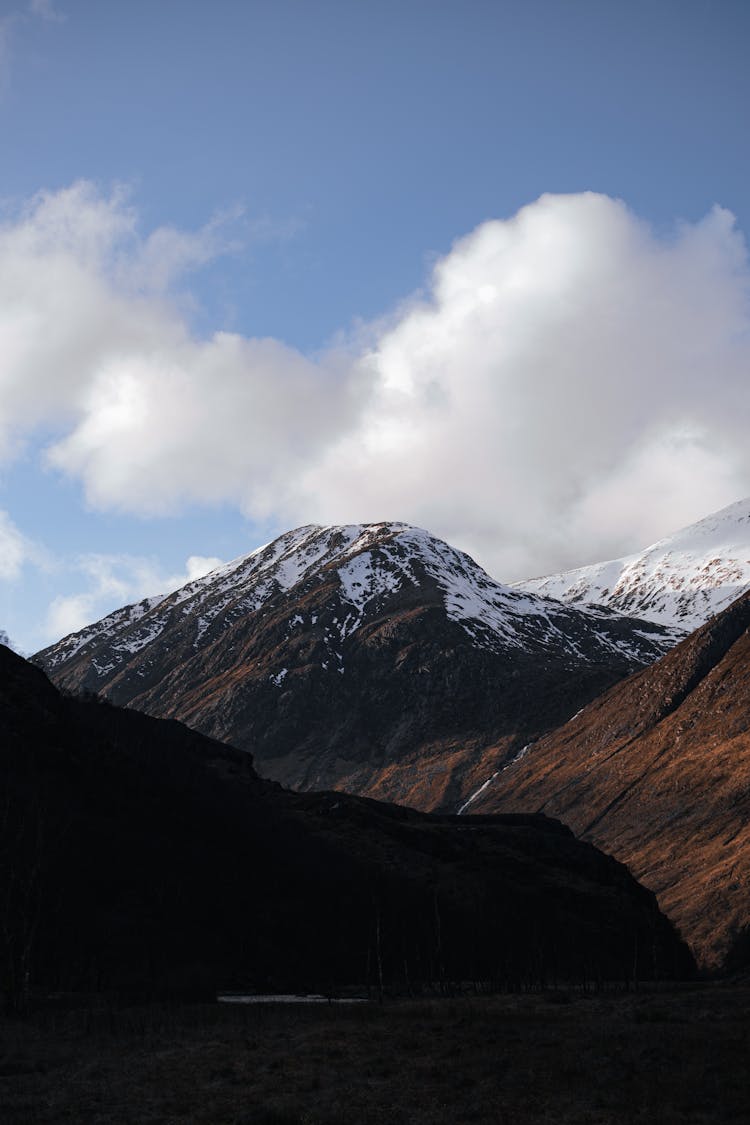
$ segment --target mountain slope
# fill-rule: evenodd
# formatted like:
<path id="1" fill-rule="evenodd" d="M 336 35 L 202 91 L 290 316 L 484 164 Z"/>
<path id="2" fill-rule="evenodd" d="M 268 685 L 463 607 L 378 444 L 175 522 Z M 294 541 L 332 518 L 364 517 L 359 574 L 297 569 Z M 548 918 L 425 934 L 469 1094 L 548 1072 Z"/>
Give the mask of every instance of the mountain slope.
<path id="1" fill-rule="evenodd" d="M 557 574 L 516 583 L 513 588 L 560 599 L 568 603 L 602 605 L 623 613 L 661 623 L 687 632 L 698 627 L 750 588 L 750 499 L 744 499 L 725 508 L 633 555 Z"/>
<path id="2" fill-rule="evenodd" d="M 91 701 L 60 697 L 40 671 L 0 645 L 0 773 L 3 783 L 3 814 L 0 818 L 0 991 L 19 1008 L 29 982 L 37 989 L 117 990 L 129 995 L 211 990 L 235 982 L 260 988 L 319 988 L 348 983 L 397 982 L 484 979 L 513 984 L 552 973 L 578 978 L 581 970 L 621 978 L 631 973 L 634 948 L 649 949 L 638 969 L 641 976 L 652 973 L 650 947 L 655 942 L 661 972 L 689 974 L 690 958 L 649 894 L 618 864 L 545 817 L 482 818 L 470 831 L 456 817 L 434 817 L 339 794 L 291 794 L 257 778 L 248 755 L 213 742 L 183 726 Z"/>
<path id="3" fill-rule="evenodd" d="M 654 893 L 704 963 L 713 966 L 721 962 L 739 935 L 750 926 L 750 594 L 746 594 L 651 666 L 617 685 L 558 730 L 528 748 L 526 754 L 490 780 L 466 811 L 482 812 L 519 809 L 541 811 L 560 818 L 577 833 L 623 861 Z"/>
<path id="4" fill-rule="evenodd" d="M 674 635 L 660 626 L 630 620 L 603 608 L 581 610 L 497 584 L 467 556 L 421 530 L 401 524 L 300 528 L 166 597 L 128 606 L 33 658 L 65 690 L 101 692 L 113 701 L 159 716 L 177 718 L 214 737 L 253 752 L 260 773 L 296 788 L 341 788 L 427 808 L 450 807 L 473 786 L 473 767 L 490 749 L 500 762 L 515 748 L 559 722 L 623 675 L 652 661 L 674 642 Z"/>

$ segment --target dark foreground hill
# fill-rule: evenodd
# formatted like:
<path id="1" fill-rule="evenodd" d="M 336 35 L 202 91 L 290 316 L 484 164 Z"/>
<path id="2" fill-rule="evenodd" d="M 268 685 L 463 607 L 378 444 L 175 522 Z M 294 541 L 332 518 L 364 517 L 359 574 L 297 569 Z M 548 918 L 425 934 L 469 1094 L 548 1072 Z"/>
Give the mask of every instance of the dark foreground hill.
<path id="1" fill-rule="evenodd" d="M 293 795 L 257 778 L 249 756 L 208 739 L 175 722 L 164 722 L 102 703 L 62 697 L 39 670 L 0 646 L 0 793 L 0 894 L 3 907 L 0 960 L 4 992 L 18 1004 L 27 988 L 112 990 L 150 994 L 237 983 L 262 989 L 334 986 L 343 982 L 439 982 L 445 979 L 483 979 L 511 985 L 544 979 L 682 975 L 691 972 L 691 958 L 648 892 L 637 885 L 626 869 L 545 817 L 509 816 L 468 819 L 431 816 L 340 794 Z"/>
<path id="2" fill-rule="evenodd" d="M 748 961 L 750 926 L 750 594 L 744 595 L 652 666 L 617 685 L 557 731 L 536 743 L 514 764 L 496 775 L 470 807 L 479 811 L 537 810 L 561 819 L 576 832 L 626 863 L 638 878 L 656 892 L 662 906 L 706 965 L 716 966 L 730 953 L 730 962 L 744 949 Z"/>
<path id="3" fill-rule="evenodd" d="M 300 528 L 167 596 L 127 607 L 36 655 L 35 660 L 63 689 L 104 694 L 113 701 L 164 718 L 176 718 L 204 733 L 252 752 L 259 773 L 301 791 L 334 788 L 429 809 L 456 809 L 476 785 L 476 766 L 489 753 L 496 762 L 560 723 L 617 680 L 661 656 L 677 638 L 670 630 L 598 607 L 582 609 L 511 589 L 491 579 L 472 559 L 424 531 L 401 524 Z"/>

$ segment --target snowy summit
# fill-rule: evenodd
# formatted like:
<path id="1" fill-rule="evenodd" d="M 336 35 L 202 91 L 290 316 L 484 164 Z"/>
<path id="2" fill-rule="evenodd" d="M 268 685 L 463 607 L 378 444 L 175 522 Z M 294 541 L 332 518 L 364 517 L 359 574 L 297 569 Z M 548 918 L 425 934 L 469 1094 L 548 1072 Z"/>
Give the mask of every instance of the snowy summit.
<path id="1" fill-rule="evenodd" d="M 619 612 L 666 625 L 688 633 L 725 608 L 750 587 L 750 497 L 739 501 L 655 543 L 639 553 L 557 574 L 515 583 L 515 589 L 555 598 L 582 606 L 595 605 L 606 606 Z"/>

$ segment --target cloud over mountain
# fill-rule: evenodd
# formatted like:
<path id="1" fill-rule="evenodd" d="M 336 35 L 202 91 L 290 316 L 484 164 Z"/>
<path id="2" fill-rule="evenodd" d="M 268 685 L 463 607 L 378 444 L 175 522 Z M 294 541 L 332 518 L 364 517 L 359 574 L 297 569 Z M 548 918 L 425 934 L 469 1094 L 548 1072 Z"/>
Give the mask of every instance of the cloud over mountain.
<path id="1" fill-rule="evenodd" d="M 278 341 L 221 332 L 202 340 L 192 334 L 185 302 L 173 295 L 185 273 L 214 257 L 226 245 L 218 223 L 192 234 L 169 229 L 141 236 L 135 212 L 121 192 L 106 197 L 82 182 L 62 192 L 41 194 L 0 227 L 0 451 L 8 461 L 33 434 L 53 434 L 44 453 L 49 464 L 81 481 L 91 504 L 145 515 L 173 512 L 187 503 L 233 503 L 249 515 L 285 524 L 397 518 L 420 524 L 471 551 L 504 580 L 619 554 L 750 491 L 750 455 L 741 426 L 747 416 L 750 349 L 747 252 L 732 216 L 720 208 L 667 234 L 653 232 L 621 202 L 599 195 L 544 196 L 509 219 L 483 223 L 436 263 L 424 291 L 379 323 L 359 329 L 320 357 L 308 357 Z"/>

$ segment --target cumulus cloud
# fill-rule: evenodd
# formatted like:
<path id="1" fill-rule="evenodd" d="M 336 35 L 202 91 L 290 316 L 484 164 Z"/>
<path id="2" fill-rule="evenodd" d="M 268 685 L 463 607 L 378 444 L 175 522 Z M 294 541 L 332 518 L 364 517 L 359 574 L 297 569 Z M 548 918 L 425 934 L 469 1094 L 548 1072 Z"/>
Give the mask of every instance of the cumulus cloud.
<path id="1" fill-rule="evenodd" d="M 80 629 L 119 607 L 161 593 L 167 593 L 187 583 L 203 576 L 223 562 L 220 558 L 194 555 L 187 559 L 183 573 L 165 573 L 154 560 L 138 556 L 95 554 L 85 554 L 68 563 L 68 568 L 76 571 L 84 580 L 86 588 L 70 595 L 57 597 L 49 606 L 45 628 L 49 640 L 56 640 Z"/>
<path id="2" fill-rule="evenodd" d="M 194 340 L 176 306 L 159 295 L 178 271 L 203 263 L 222 248 L 213 223 L 200 236 L 162 228 L 143 240 L 137 237 L 135 214 L 120 191 L 103 198 L 90 184 L 80 183 L 62 192 L 39 194 L 18 218 L 0 228 L 0 344 L 4 360 L 0 385 L 0 456 L 13 457 L 22 437 L 42 425 L 61 428 L 65 435 L 49 449 L 49 463 L 81 478 L 92 505 L 152 514 L 170 512 L 183 501 L 214 502 L 232 500 L 252 510 L 272 510 L 289 477 L 346 426 L 350 394 L 357 381 L 332 363 L 323 369 L 278 341 L 219 332 L 207 340 Z"/>
<path id="3" fill-rule="evenodd" d="M 170 293 L 183 270 L 199 266 L 222 248 L 216 224 L 195 235 L 168 229 L 140 237 L 137 216 L 121 192 L 105 196 L 82 183 L 63 192 L 42 194 L 0 228 L 0 451 L 9 459 L 35 427 L 57 429 L 46 455 L 49 464 L 81 481 L 91 505 L 143 514 L 171 513 L 187 503 L 233 503 L 248 515 L 281 525 L 394 518 L 422 524 L 472 552 L 500 578 L 517 578 L 632 550 L 750 491 L 750 450 L 742 426 L 748 415 L 750 345 L 747 248 L 730 214 L 718 207 L 702 220 L 659 236 L 618 200 L 590 193 L 542 197 L 511 218 L 484 223 L 438 260 L 423 291 L 378 324 L 366 326 L 336 349 L 312 359 L 278 341 L 222 332 L 198 340 Z"/>
<path id="4" fill-rule="evenodd" d="M 682 226 L 668 239 L 658 238 L 620 202 L 589 193 L 576 196 L 544 196 L 510 220 L 484 223 L 435 266 L 428 296 L 407 309 L 380 335 L 364 360 L 375 374 L 375 389 L 360 423 L 311 467 L 305 481 L 312 510 L 353 517 L 358 510 L 403 514 L 468 546 L 502 577 L 516 577 L 632 550 L 750 490 L 750 449 L 742 432 L 748 413 L 750 346 L 746 248 L 730 214 L 717 207 L 699 224 Z"/>

